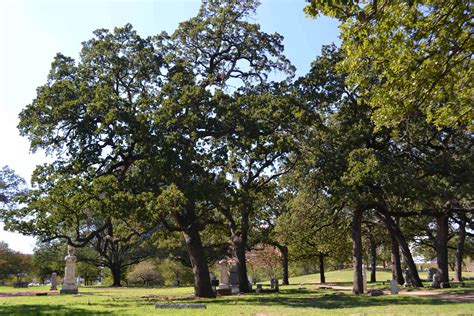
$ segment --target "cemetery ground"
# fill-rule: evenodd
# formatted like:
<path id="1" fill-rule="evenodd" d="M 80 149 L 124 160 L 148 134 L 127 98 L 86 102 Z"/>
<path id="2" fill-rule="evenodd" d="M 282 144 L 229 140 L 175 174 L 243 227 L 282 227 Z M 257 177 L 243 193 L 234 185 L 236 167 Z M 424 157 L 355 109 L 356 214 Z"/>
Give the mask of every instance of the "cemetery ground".
<path id="1" fill-rule="evenodd" d="M 320 289 L 319 274 L 290 278 L 291 286 L 280 286 L 280 293 L 249 294 L 219 297 L 215 299 L 197 299 L 192 297 L 193 289 L 189 287 L 151 288 L 138 288 L 80 287 L 80 296 L 66 295 L 30 296 L 0 297 L 0 315 L 88 315 L 92 314 L 115 315 L 266 315 L 434 315 L 472 315 L 474 311 L 474 280 L 465 282 L 465 288 L 435 289 L 428 288 L 429 283 L 425 283 L 426 288 L 402 290 L 399 296 L 387 294 L 375 297 L 364 295 L 356 296 L 351 294 L 352 270 L 343 270 L 326 273 L 327 286 L 333 289 Z M 206 303 L 207 309 L 155 309 L 155 305 L 164 303 Z M 49 287 L 44 286 L 25 289 L 16 289 L 9 287 L 0 287 L 0 296 L 15 292 L 48 292 Z M 385 281 L 391 277 L 390 272 L 377 272 L 378 279 L 383 281 L 368 285 L 369 290 L 373 288 L 388 290 L 390 285 Z M 421 278 L 426 278 L 426 273 L 421 273 Z M 473 272 L 465 276 L 474 276 Z"/>

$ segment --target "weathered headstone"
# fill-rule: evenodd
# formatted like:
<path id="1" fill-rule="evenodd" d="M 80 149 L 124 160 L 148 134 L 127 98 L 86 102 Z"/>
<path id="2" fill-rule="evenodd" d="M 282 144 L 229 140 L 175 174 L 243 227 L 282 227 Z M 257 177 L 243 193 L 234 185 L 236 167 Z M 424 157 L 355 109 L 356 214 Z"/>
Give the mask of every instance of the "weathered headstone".
<path id="1" fill-rule="evenodd" d="M 78 288 L 76 283 L 75 270 L 75 264 L 77 260 L 75 253 L 75 247 L 68 245 L 68 254 L 65 258 L 66 264 L 65 270 L 64 281 L 62 288 L 60 292 L 62 294 L 78 294 Z"/>
<path id="2" fill-rule="evenodd" d="M 240 292 L 239 287 L 239 282 L 238 277 L 237 266 L 236 265 L 232 265 L 230 268 L 229 273 L 230 273 L 229 278 L 230 285 L 232 290 L 232 294 L 237 294 Z"/>
<path id="3" fill-rule="evenodd" d="M 275 291 L 275 292 L 279 292 L 279 288 L 278 279 L 279 278 L 273 277 L 271 279 L 271 289 Z"/>
<path id="4" fill-rule="evenodd" d="M 436 273 L 433 275 L 431 287 L 434 288 L 440 288 L 440 278 L 438 273 Z"/>
<path id="5" fill-rule="evenodd" d="M 175 279 L 172 284 L 174 286 L 180 286 L 180 280 L 179 276 L 176 275 Z"/>
<path id="6" fill-rule="evenodd" d="M 433 281 L 433 276 L 439 271 L 435 268 L 429 268 L 428 272 L 428 276 L 427 280 L 431 282 Z"/>
<path id="7" fill-rule="evenodd" d="M 413 282 L 410 271 L 407 269 L 405 269 L 404 274 L 405 283 L 404 284 L 405 287 L 409 287 L 413 286 Z"/>
<path id="8" fill-rule="evenodd" d="M 381 290 L 377 289 L 373 289 L 369 291 L 368 294 L 370 296 L 379 296 L 384 295 L 384 292 Z"/>
<path id="9" fill-rule="evenodd" d="M 398 281 L 396 280 L 391 280 L 390 283 L 390 291 L 392 295 L 395 294 L 399 294 L 399 290 Z"/>
<path id="10" fill-rule="evenodd" d="M 261 293 L 263 288 L 262 284 L 257 284 L 256 287 L 256 293 L 259 294 Z"/>
<path id="11" fill-rule="evenodd" d="M 51 276 L 51 286 L 50 290 L 57 290 L 57 273 L 53 272 Z"/>
<path id="12" fill-rule="evenodd" d="M 226 260 L 222 260 L 219 262 L 220 268 L 220 276 L 219 289 L 226 289 L 230 288 L 229 279 L 229 274 L 228 265 Z"/>
<path id="13" fill-rule="evenodd" d="M 367 293 L 367 278 L 365 266 L 363 264 L 362 269 L 363 285 L 363 292 L 366 293 Z"/>

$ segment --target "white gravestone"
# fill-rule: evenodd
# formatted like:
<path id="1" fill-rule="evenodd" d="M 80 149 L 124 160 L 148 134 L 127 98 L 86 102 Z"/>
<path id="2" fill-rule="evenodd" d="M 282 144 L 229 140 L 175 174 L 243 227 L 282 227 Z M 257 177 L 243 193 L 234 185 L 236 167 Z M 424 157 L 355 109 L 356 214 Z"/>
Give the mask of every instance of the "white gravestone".
<path id="1" fill-rule="evenodd" d="M 77 260 L 75 253 L 75 247 L 68 245 L 68 254 L 65 258 L 66 264 L 65 271 L 64 280 L 62 288 L 60 292 L 62 294 L 78 294 L 78 288 L 76 283 L 75 270 L 75 264 Z"/>
<path id="2" fill-rule="evenodd" d="M 362 268 L 363 284 L 363 292 L 366 293 L 367 293 L 367 279 L 365 266 L 363 264 Z"/>
<path id="3" fill-rule="evenodd" d="M 391 280 L 390 283 L 390 288 L 391 294 L 397 294 L 399 293 L 399 289 L 398 282 L 397 280 Z"/>
<path id="4" fill-rule="evenodd" d="M 230 288 L 229 275 L 229 271 L 228 264 L 226 260 L 222 260 L 220 261 L 219 262 L 220 268 L 220 272 L 219 289 L 228 289 Z"/>

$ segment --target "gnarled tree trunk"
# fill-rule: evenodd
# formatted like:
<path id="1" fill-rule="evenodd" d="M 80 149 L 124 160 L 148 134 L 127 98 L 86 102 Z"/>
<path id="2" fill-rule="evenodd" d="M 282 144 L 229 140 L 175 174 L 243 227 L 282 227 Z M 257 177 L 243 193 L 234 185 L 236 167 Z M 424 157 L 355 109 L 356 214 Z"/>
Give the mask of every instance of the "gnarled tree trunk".
<path id="1" fill-rule="evenodd" d="M 195 296 L 200 297 L 205 297 L 209 298 L 215 296 L 211 286 L 208 267 L 207 262 L 199 232 L 195 226 L 196 225 L 190 225 L 189 230 L 183 231 L 183 235 L 186 242 L 187 249 L 190 259 L 192 267 L 194 278 L 194 282 Z"/>
<path id="2" fill-rule="evenodd" d="M 115 287 L 121 287 L 121 266 L 120 262 L 115 262 L 111 264 L 109 268 L 111 269 L 113 279 L 113 283 L 112 286 Z"/>
<path id="3" fill-rule="evenodd" d="M 233 245 L 236 258 L 237 272 L 239 284 L 239 288 L 240 292 L 246 293 L 250 291 L 249 287 L 249 283 L 247 275 L 246 262 L 246 253 L 247 237 L 247 232 L 237 232 L 233 233 L 232 238 Z"/>

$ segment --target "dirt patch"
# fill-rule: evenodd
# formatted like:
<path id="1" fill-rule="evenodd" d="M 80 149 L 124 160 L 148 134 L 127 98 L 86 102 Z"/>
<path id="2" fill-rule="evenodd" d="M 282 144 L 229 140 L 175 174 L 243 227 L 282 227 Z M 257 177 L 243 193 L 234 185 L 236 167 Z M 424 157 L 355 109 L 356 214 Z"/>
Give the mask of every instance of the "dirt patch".
<path id="1" fill-rule="evenodd" d="M 39 293 L 46 293 L 43 291 L 29 291 L 27 292 L 15 292 L 1 293 L 0 291 L 0 297 L 9 297 L 28 296 L 35 296 Z M 57 295 L 60 293 L 57 291 L 48 291 L 47 293 L 48 297 L 50 295 Z"/>

